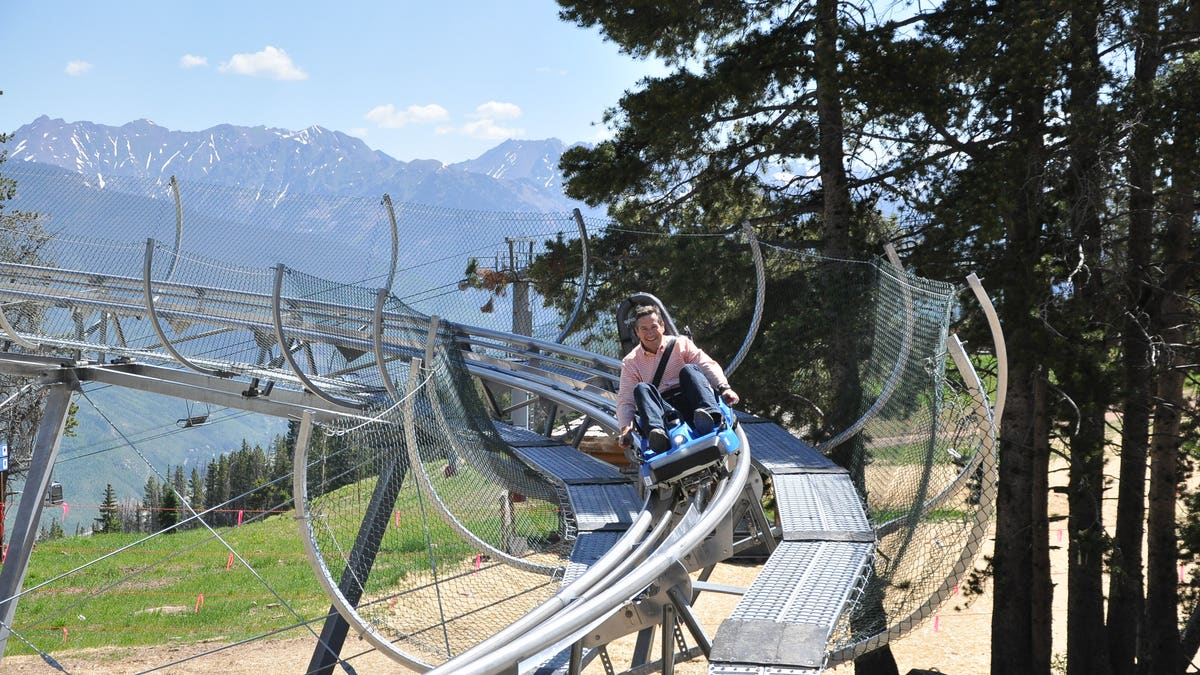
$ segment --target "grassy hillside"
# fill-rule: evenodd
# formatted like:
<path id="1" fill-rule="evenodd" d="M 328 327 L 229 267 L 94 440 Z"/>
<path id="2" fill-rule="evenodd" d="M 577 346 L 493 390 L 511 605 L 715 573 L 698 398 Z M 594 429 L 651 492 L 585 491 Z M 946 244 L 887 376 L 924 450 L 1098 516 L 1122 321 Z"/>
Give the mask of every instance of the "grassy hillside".
<path id="1" fill-rule="evenodd" d="M 331 605 L 308 561 L 294 512 L 290 510 L 217 530 L 218 537 L 204 527 L 157 535 L 102 534 L 42 541 L 35 547 L 19 604 L 6 654 L 25 654 L 85 647 L 159 645 L 212 641 L 216 646 L 263 636 L 294 637 L 311 635 L 300 623 L 307 622 L 318 633 Z M 430 562 L 431 543 L 441 570 L 458 565 L 467 570 L 478 552 L 438 518 L 407 517 L 388 529 L 371 574 L 373 584 L 398 584 L 410 574 L 426 575 Z M 345 542 L 354 540 L 363 508 L 374 488 L 375 478 L 369 477 L 319 497 L 319 512 L 340 516 L 323 520 Z M 539 542 L 558 530 L 560 516 L 553 505 L 529 499 L 517 505 L 516 534 Z M 418 514 L 423 512 L 415 483 L 406 479 L 394 506 L 397 513 Z M 493 530 L 498 514 L 475 513 L 463 523 L 481 532 Z M 433 482 L 438 489 L 458 479 L 437 475 Z M 461 476 L 472 472 L 464 465 Z"/>
<path id="2" fill-rule="evenodd" d="M 323 616 L 330 606 L 307 561 L 291 512 L 218 532 L 271 587 L 267 587 L 237 559 L 230 562 L 230 550 L 204 528 L 158 536 L 136 545 L 138 535 L 113 534 L 52 540 L 36 545 L 14 623 L 15 632 L 41 650 L 98 646 L 122 646 L 204 641 L 235 642 L 298 623 L 299 619 L 280 600 L 280 596 L 305 619 Z M 32 653 L 32 648 L 16 639 L 10 639 L 7 654 Z"/>

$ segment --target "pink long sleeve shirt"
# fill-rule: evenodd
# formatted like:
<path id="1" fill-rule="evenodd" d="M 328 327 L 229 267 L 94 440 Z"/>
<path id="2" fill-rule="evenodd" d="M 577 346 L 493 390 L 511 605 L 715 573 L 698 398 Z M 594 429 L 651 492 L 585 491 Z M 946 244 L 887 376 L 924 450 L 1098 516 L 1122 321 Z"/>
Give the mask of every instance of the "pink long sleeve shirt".
<path id="1" fill-rule="evenodd" d="M 648 354 L 639 343 L 622 361 L 616 416 L 620 429 L 632 424 L 636 411 L 633 394 L 634 387 L 641 382 L 651 383 L 669 337 L 663 341 L 656 353 Z M 661 392 L 678 386 L 680 373 L 684 365 L 691 364 L 698 366 L 712 386 L 717 389 L 726 384 L 727 380 L 721 366 L 710 357 L 689 338 L 684 336 L 675 336 L 675 346 L 670 356 L 658 387 Z"/>

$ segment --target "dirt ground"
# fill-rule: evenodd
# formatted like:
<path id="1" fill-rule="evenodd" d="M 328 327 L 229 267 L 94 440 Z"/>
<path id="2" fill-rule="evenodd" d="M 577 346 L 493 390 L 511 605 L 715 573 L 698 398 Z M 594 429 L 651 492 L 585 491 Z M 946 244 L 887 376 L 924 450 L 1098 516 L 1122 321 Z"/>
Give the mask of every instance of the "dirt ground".
<path id="1" fill-rule="evenodd" d="M 990 595 L 985 595 L 963 609 L 953 609 L 964 604 L 960 600 L 951 602 L 932 620 L 892 646 L 902 674 L 913 668 L 936 669 L 949 675 L 976 675 L 988 672 Z M 181 675 L 216 675 L 290 673 L 303 673 L 312 654 L 313 638 L 297 638 L 273 641 L 261 641 L 228 649 L 216 655 L 208 655 L 157 672 Z M 151 648 L 88 649 L 59 652 L 52 655 L 68 673 L 120 674 L 141 672 L 214 648 L 213 643 Z M 697 602 L 696 609 L 711 637 L 736 604 L 737 596 L 705 594 Z M 0 665 L 0 673 L 16 675 L 48 675 L 57 672 L 38 656 L 9 656 Z M 351 659 L 350 663 L 359 674 L 408 671 L 377 651 Z M 756 566 L 720 565 L 711 577 L 712 582 L 741 586 L 750 585 L 758 571 Z M 609 647 L 617 667 L 628 663 L 632 648 L 632 638 L 625 638 Z M 700 659 L 675 666 L 678 675 L 699 675 L 707 672 L 707 663 Z M 368 651 L 371 644 L 351 637 L 342 651 L 343 657 Z M 842 675 L 853 672 L 852 666 L 829 669 L 827 673 Z M 585 673 L 604 673 L 598 659 L 586 669 Z"/>
<path id="2" fill-rule="evenodd" d="M 956 595 L 931 618 L 891 646 L 902 674 L 912 669 L 934 670 L 949 675 L 982 675 L 989 671 L 992 596 L 990 582 L 982 595 L 968 599 Z M 257 642 L 234 647 L 156 672 L 184 675 L 219 675 L 285 673 L 303 673 L 312 651 L 312 637 Z M 95 649 L 58 652 L 53 655 L 67 672 L 109 674 L 142 672 L 213 648 L 214 644 L 182 645 L 142 649 Z M 379 653 L 371 651 L 367 641 L 351 637 L 342 651 L 343 657 L 367 652 L 349 661 L 359 674 L 407 671 Z M 695 607 L 710 637 L 736 604 L 737 596 L 703 594 Z M 1052 520 L 1050 536 L 1053 580 L 1058 588 L 1065 588 L 1067 537 L 1064 520 Z M 0 667 L 0 673 L 18 675 L 44 675 L 57 672 L 37 656 L 6 657 Z M 758 573 L 758 567 L 739 565 L 720 565 L 710 581 L 737 586 L 747 587 Z M 1066 610 L 1064 592 L 1054 597 L 1054 648 L 1056 655 L 1065 651 Z M 633 641 L 631 636 L 610 646 L 610 653 L 618 667 L 628 663 Z M 697 675 L 708 672 L 706 663 L 701 659 L 675 666 L 679 675 Z M 1050 496 L 1050 516 L 1066 514 L 1065 496 L 1053 491 Z M 826 670 L 833 675 L 847 675 L 853 672 L 852 664 Z M 598 659 L 584 672 L 604 673 Z M 1065 482 L 1065 471 L 1052 472 L 1052 482 Z M 1109 462 L 1108 475 L 1117 476 L 1116 461 Z M 990 555 L 992 542 L 989 538 L 983 553 Z M 1106 523 L 1113 523 L 1113 514 L 1105 513 Z M 1116 499 L 1106 500 L 1106 508 L 1112 508 Z"/>
<path id="3" fill-rule="evenodd" d="M 892 646 L 902 674 L 913 668 L 936 669 L 949 675 L 975 675 L 988 672 L 991 594 L 986 594 L 967 605 L 957 597 L 941 609 L 938 615 Z M 307 637 L 257 642 L 231 648 L 157 671 L 179 675 L 217 675 L 287 673 L 303 673 L 312 654 L 313 638 Z M 57 652 L 52 655 L 68 673 L 120 674 L 141 672 L 213 649 L 215 644 L 181 644 L 168 647 L 142 648 L 103 648 Z M 408 671 L 381 654 L 373 651 L 367 641 L 350 637 L 342 651 L 343 657 L 368 652 L 351 660 L 351 665 L 360 674 Z M 696 605 L 696 610 L 711 637 L 736 604 L 737 595 L 702 594 Z M 48 675 L 57 671 L 37 656 L 8 656 L 0 666 L 0 673 L 16 675 Z M 745 565 L 720 565 L 710 578 L 712 582 L 746 587 L 755 579 L 759 567 Z M 625 638 L 610 646 L 609 650 L 616 665 L 629 664 L 633 638 Z M 676 674 L 697 675 L 707 672 L 707 664 L 702 659 L 676 665 Z M 597 659 L 586 669 L 586 673 L 604 673 L 603 667 Z M 825 672 L 841 675 L 854 672 L 852 666 L 832 669 Z"/>

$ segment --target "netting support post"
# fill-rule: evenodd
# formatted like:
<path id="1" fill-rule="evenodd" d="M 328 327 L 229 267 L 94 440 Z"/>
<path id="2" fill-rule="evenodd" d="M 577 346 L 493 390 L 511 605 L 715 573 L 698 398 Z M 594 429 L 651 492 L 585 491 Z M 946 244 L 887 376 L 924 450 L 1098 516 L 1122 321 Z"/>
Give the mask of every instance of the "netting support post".
<path id="1" fill-rule="evenodd" d="M 762 501 L 762 492 L 761 481 L 758 482 L 757 490 L 754 482 L 748 481 L 744 491 L 746 511 L 751 523 L 758 533 L 758 537 L 768 556 L 774 552 L 778 545 L 776 538 L 774 527 L 765 512 Z M 782 539 L 782 530 L 779 535 Z"/>
<path id="2" fill-rule="evenodd" d="M 506 553 L 514 553 L 513 539 L 515 531 L 512 493 L 508 489 L 501 491 L 500 500 L 500 512 L 501 516 L 500 531 L 500 549 Z"/>
<path id="3" fill-rule="evenodd" d="M 574 307 L 571 314 L 565 322 L 561 331 L 554 341 L 561 344 L 572 330 L 585 300 L 590 272 L 588 236 L 585 222 L 579 209 L 575 208 L 571 213 L 579 229 L 582 259 L 579 289 Z"/>
<path id="4" fill-rule="evenodd" d="M 672 603 L 663 604 L 662 615 L 661 647 L 662 659 L 662 675 L 673 675 L 674 671 L 675 651 L 675 610 Z"/>
<path id="5" fill-rule="evenodd" d="M 429 317 L 429 325 L 425 348 L 424 364 L 432 364 L 434 359 L 435 351 L 437 346 L 438 334 L 440 323 L 440 318 L 437 314 Z"/>
<path id="6" fill-rule="evenodd" d="M 363 589 L 379 550 L 382 537 L 391 520 L 396 499 L 407 470 L 407 462 L 402 458 L 390 461 L 377 481 L 353 547 L 339 582 L 339 590 L 349 604 L 356 607 L 361 598 Z M 334 606 L 330 610 L 305 673 L 316 675 L 332 675 L 334 666 L 340 661 L 339 655 L 348 632 L 348 624 Z"/>
<path id="7" fill-rule="evenodd" d="M 578 450 L 588 430 L 592 424 L 592 418 L 585 415 L 572 435 L 570 446 Z"/>
<path id="8" fill-rule="evenodd" d="M 49 393 L 36 435 L 30 464 L 17 512 L 10 534 L 7 555 L 0 570 L 0 660 L 5 651 L 32 550 L 37 537 L 44 499 L 69 413 L 72 385 L 60 382 L 49 387 Z"/>

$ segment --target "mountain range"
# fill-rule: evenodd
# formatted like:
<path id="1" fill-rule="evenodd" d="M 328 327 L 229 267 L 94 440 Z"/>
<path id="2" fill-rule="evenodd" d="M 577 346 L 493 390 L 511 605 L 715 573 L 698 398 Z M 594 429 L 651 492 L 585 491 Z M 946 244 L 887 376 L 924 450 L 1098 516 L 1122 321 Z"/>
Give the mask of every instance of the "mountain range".
<path id="1" fill-rule="evenodd" d="M 228 264 L 262 268 L 280 264 L 336 282 L 356 282 L 369 277 L 384 278 L 393 254 L 388 213 L 380 207 L 383 194 L 396 206 L 391 215 L 402 239 L 398 262 L 405 272 L 397 277 L 392 289 L 406 301 L 460 279 L 470 256 L 499 254 L 508 238 L 551 237 L 560 229 L 576 232 L 572 208 L 591 218 L 601 213 L 565 196 L 557 161 L 568 146 L 558 139 L 505 141 L 474 159 L 450 165 L 436 160 L 401 161 L 368 147 L 361 139 L 315 126 L 299 131 L 222 124 L 199 132 L 172 131 L 143 119 L 116 127 L 87 122 L 68 122 L 43 116 L 17 129 L 0 150 L 8 153 L 0 173 L 17 181 L 18 189 L 6 208 L 39 214 L 45 228 L 59 238 L 128 243 L 152 239 L 170 245 L 176 238 L 176 208 L 166 184 L 176 177 L 182 194 L 184 248 L 191 253 L 216 257 Z M 449 318 L 443 307 L 420 308 Z"/>
<path id="2" fill-rule="evenodd" d="M 174 241 L 174 209 L 162 199 L 164 184 L 174 175 L 184 191 L 188 249 L 232 263 L 263 266 L 279 261 L 313 274 L 362 274 L 378 257 L 380 234 L 354 219 L 326 209 L 302 210 L 315 204 L 337 206 L 344 201 L 377 203 L 384 193 L 398 204 L 422 205 L 406 210 L 397 207 L 403 228 L 426 213 L 456 214 L 452 220 L 432 221 L 415 235 L 408 229 L 403 253 L 421 260 L 462 248 L 457 242 L 503 242 L 507 232 L 485 232 L 482 227 L 499 228 L 523 226 L 519 215 L 536 212 L 566 214 L 573 208 L 597 215 L 564 195 L 557 159 L 568 146 L 558 139 L 508 140 L 472 160 L 449 165 L 436 160 L 399 161 L 346 134 L 315 126 L 299 131 L 222 124 L 199 132 L 172 131 L 145 119 L 114 127 L 84 121 L 68 122 L 43 116 L 17 129 L 0 150 L 8 152 L 0 174 L 17 179 L 17 195 L 4 206 L 41 213 L 55 235 L 77 235 L 91 241 L 137 242 L 151 235 L 168 244 Z M 182 431 L 174 421 L 185 416 L 186 402 L 140 391 L 111 389 L 89 393 L 89 405 L 80 405 L 77 435 L 65 439 L 54 477 L 68 490 L 73 510 L 48 510 L 45 518 L 62 517 L 66 532 L 89 527 L 106 484 L 112 483 L 120 500 L 139 499 L 151 465 L 161 472 L 168 466 L 201 467 L 211 458 L 240 447 L 242 441 L 266 446 L 286 421 L 215 410 L 212 425 Z M 453 259 L 425 265 L 397 280 L 394 289 L 430 287 L 461 275 L 466 260 Z M 261 199 L 263 212 L 253 211 L 256 229 L 234 218 L 228 185 L 242 195 L 318 195 L 290 209 L 283 198 Z"/>
<path id="3" fill-rule="evenodd" d="M 70 122 L 43 116 L 17 129 L 6 145 L 9 165 L 27 162 L 56 167 L 102 183 L 108 178 L 121 177 L 160 181 L 175 175 L 183 185 L 194 181 L 226 185 L 278 194 L 287 192 L 375 198 L 387 193 L 396 202 L 485 211 L 568 211 L 585 206 L 564 196 L 557 160 L 568 146 L 558 139 L 508 140 L 474 159 L 449 165 L 436 160 L 401 161 L 367 146 L 361 139 L 316 125 L 299 131 L 224 124 L 196 132 L 173 131 L 144 118 L 116 127 L 84 121 Z"/>

